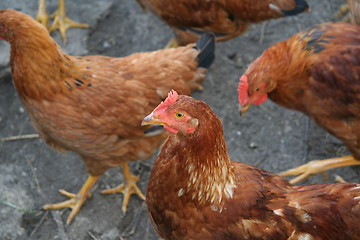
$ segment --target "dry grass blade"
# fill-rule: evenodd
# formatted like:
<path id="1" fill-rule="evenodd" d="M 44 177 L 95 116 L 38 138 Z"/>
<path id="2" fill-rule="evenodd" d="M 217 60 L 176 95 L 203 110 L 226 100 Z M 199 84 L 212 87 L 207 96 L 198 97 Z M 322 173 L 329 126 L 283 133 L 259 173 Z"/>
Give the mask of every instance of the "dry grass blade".
<path id="1" fill-rule="evenodd" d="M 102 240 L 98 238 L 90 231 L 88 231 L 89 236 L 90 234 L 91 239 L 96 240 Z"/>
<path id="2" fill-rule="evenodd" d="M 9 202 L 5 201 L 4 201 L 0 199 L 0 203 L 7 206 L 15 209 L 22 212 L 27 213 L 34 213 L 38 212 L 37 210 L 25 209 L 18 206 Z"/>
<path id="3" fill-rule="evenodd" d="M 35 185 L 36 183 L 37 190 L 40 195 L 43 199 L 45 199 L 41 189 L 40 186 L 39 180 L 38 179 L 34 168 L 32 164 L 33 160 L 34 162 L 34 157 L 30 159 L 26 158 L 27 161 L 30 167 L 31 172 L 34 179 Z"/>
<path id="4" fill-rule="evenodd" d="M 27 135 L 22 135 L 7 137 L 1 139 L 2 142 L 13 141 L 18 140 L 31 139 L 35 138 L 39 138 L 39 134 L 29 134 Z"/>
<path id="5" fill-rule="evenodd" d="M 37 231 L 43 223 L 45 219 L 48 215 L 48 213 L 50 212 L 46 211 L 39 222 L 33 230 L 30 235 L 31 238 Z"/>
<path id="6" fill-rule="evenodd" d="M 61 217 L 60 213 L 57 211 L 50 211 L 55 222 L 57 226 L 58 232 L 58 236 L 59 234 L 60 239 L 65 240 L 69 240 L 69 239 L 65 231 L 65 228 L 62 220 Z"/>

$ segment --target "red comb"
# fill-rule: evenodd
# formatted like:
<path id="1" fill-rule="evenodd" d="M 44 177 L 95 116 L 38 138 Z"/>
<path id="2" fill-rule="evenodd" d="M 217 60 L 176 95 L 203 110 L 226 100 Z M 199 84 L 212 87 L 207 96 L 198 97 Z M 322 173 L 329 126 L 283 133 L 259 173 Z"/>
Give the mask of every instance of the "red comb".
<path id="1" fill-rule="evenodd" d="M 153 112 L 158 111 L 156 110 L 161 110 L 166 108 L 177 101 L 178 97 L 178 93 L 174 90 L 171 90 L 168 94 L 167 98 L 156 107 Z"/>
<path id="2" fill-rule="evenodd" d="M 248 101 L 249 97 L 248 96 L 248 77 L 247 79 L 246 75 L 242 75 L 240 79 L 240 82 L 238 86 L 238 100 L 242 106 L 246 105 Z"/>

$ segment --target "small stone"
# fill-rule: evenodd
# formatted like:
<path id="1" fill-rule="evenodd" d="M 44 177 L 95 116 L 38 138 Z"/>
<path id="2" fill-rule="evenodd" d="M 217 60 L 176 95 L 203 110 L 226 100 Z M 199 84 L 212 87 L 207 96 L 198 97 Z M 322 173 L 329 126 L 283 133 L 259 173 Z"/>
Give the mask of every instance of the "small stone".
<path id="1" fill-rule="evenodd" d="M 284 132 L 286 133 L 291 131 L 292 129 L 292 127 L 288 125 L 286 126 L 285 127 Z"/>
<path id="2" fill-rule="evenodd" d="M 230 54 L 229 53 L 228 58 L 231 60 L 236 59 L 234 58 L 238 55 L 234 52 Z"/>
<path id="3" fill-rule="evenodd" d="M 235 66 L 239 68 L 241 68 L 245 67 L 245 64 L 241 56 L 240 56 L 236 58 L 235 62 Z"/>
<path id="4" fill-rule="evenodd" d="M 109 48 L 111 46 L 109 42 L 108 41 L 104 41 L 103 44 L 103 48 Z"/>
<path id="5" fill-rule="evenodd" d="M 249 147 L 252 149 L 256 149 L 258 147 L 256 143 L 252 142 L 250 142 Z"/>

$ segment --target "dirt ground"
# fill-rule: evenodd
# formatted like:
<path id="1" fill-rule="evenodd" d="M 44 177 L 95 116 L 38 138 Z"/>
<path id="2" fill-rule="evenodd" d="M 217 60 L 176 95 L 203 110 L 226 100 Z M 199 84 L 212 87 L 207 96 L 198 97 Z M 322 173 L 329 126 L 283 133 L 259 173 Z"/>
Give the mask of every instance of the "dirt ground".
<path id="1" fill-rule="evenodd" d="M 131 198 L 128 211 L 125 217 L 121 211 L 122 195 L 101 195 L 99 190 L 118 185 L 122 180 L 121 169 L 113 169 L 104 174 L 93 189 L 93 197 L 89 199 L 70 225 L 65 223 L 70 210 L 52 211 L 42 211 L 41 206 L 46 203 L 58 202 L 65 199 L 56 191 L 62 188 L 76 193 L 87 178 L 82 161 L 76 154 L 70 153 L 63 155 L 58 153 L 44 143 L 40 138 L 31 139 L 5 142 L 0 141 L 0 239 L 36 239 L 45 240 L 52 239 L 73 240 L 158 239 L 152 227 L 148 217 L 145 203 L 135 196 Z M 217 44 L 216 59 L 207 76 L 204 91 L 193 93 L 194 97 L 206 101 L 223 121 L 230 156 L 234 160 L 257 166 L 268 171 L 277 172 L 305 163 L 310 160 L 327 158 L 344 155 L 348 151 L 341 142 L 322 130 L 307 117 L 302 114 L 282 108 L 269 101 L 261 107 L 252 107 L 243 119 L 239 117 L 236 88 L 240 77 L 247 65 L 265 49 L 277 41 L 284 40 L 299 31 L 317 23 L 337 20 L 334 15 L 343 0 L 308 0 L 312 11 L 295 17 L 270 21 L 267 27 L 263 44 L 259 44 L 261 24 L 252 26 L 246 34 L 227 42 Z M 171 29 L 150 13 L 143 12 L 134 0 L 66 0 L 68 15 L 75 20 L 90 24 L 92 28 L 85 30 L 71 28 L 68 32 L 68 43 L 65 48 L 69 54 L 96 54 L 120 57 L 136 52 L 154 50 L 164 47 L 172 35 Z M 21 105 L 13 86 L 7 66 L 9 52 L 7 43 L 1 42 L 0 77 L 0 138 L 18 135 L 35 133 L 27 115 Z M 348 181 L 360 182 L 360 168 L 348 167 L 330 171 L 327 180 L 320 176 L 312 177 L 303 184 L 333 182 L 336 175 L 340 175 Z M 0 8 L 15 8 L 35 17 L 38 1 L 25 1 L 21 0 L 9 1 L 3 0 L 0 4 Z M 148 161 L 134 162 L 131 166 L 133 172 L 141 177 L 140 187 L 145 192 L 150 170 L 154 159 Z M 57 0 L 52 0 L 47 3 L 49 12 L 56 10 Z M 64 46 L 57 32 L 54 38 Z"/>

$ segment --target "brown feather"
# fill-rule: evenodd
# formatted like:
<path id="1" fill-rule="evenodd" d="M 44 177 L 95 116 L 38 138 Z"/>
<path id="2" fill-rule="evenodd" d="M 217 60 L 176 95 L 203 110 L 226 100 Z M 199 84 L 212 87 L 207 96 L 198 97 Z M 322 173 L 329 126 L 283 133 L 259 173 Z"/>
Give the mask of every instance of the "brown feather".
<path id="1" fill-rule="evenodd" d="M 219 240 L 264 239 L 291 239 L 295 240 L 310 239 L 358 239 L 360 235 L 358 224 L 360 217 L 359 197 L 360 193 L 360 185 L 355 183 L 313 185 L 293 187 L 285 180 L 273 174 L 242 163 L 230 161 L 227 151 L 221 122 L 205 103 L 186 96 L 179 96 L 179 100 L 169 107 L 167 111 L 170 115 L 173 109 L 181 112 L 185 112 L 192 118 L 199 119 L 199 125 L 193 133 L 185 133 L 170 134 L 161 151 L 153 167 L 147 190 L 147 201 L 149 213 L 156 230 L 162 238 L 175 240 L 180 239 L 215 239 Z"/>
<path id="2" fill-rule="evenodd" d="M 360 27 L 344 23 L 325 23 L 291 37 L 286 41 L 276 44 L 268 49 L 248 67 L 245 73 L 249 82 L 249 93 L 253 92 L 257 85 L 262 82 L 266 83 L 270 99 L 283 106 L 303 112 L 312 117 L 318 124 L 343 141 L 353 154 L 356 159 L 360 159 L 360 75 Z"/>
<path id="3" fill-rule="evenodd" d="M 235 37 L 243 33 L 251 23 L 256 23 L 267 20 L 283 17 L 284 13 L 281 11 L 293 10 L 296 6 L 296 0 L 275 0 L 261 0 L 257 1 L 251 0 L 185 0 L 137 0 L 141 6 L 153 12 L 161 18 L 174 29 L 176 37 L 180 44 L 184 45 L 191 42 L 195 42 L 199 35 L 197 31 L 202 32 L 213 32 L 217 34 L 217 41 L 224 41 Z M 308 10 L 307 2 L 301 0 L 299 4 L 301 7 L 295 14 Z"/>
<path id="4" fill-rule="evenodd" d="M 13 81 L 19 95 L 30 116 L 35 127 L 45 141 L 53 147 L 59 150 L 73 151 L 81 155 L 85 162 L 87 170 L 91 175 L 101 175 L 107 168 L 116 167 L 127 161 L 146 159 L 152 156 L 157 148 L 168 134 L 164 132 L 155 136 L 148 136 L 144 134 L 145 127 L 140 126 L 143 117 L 165 98 L 168 91 L 174 89 L 183 94 L 190 94 L 193 90 L 198 89 L 205 77 L 206 69 L 198 67 L 197 57 L 200 51 L 194 48 L 194 44 L 174 49 L 168 49 L 145 53 L 137 53 L 127 57 L 119 58 L 100 56 L 70 56 L 64 53 L 45 28 L 30 17 L 14 10 L 1 10 L 0 15 L 0 36 L 11 43 L 11 66 Z"/>

